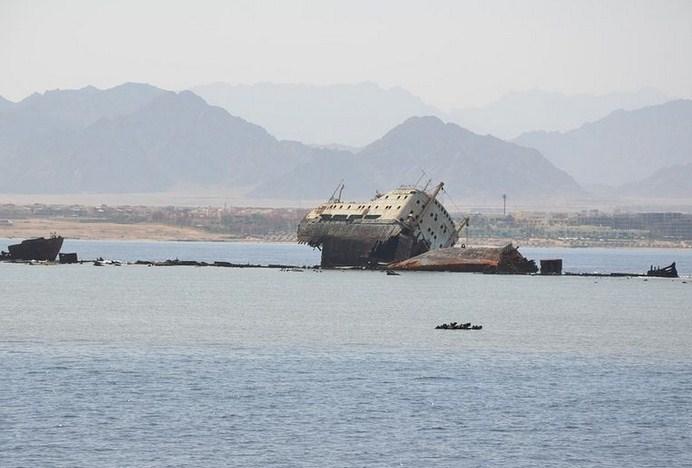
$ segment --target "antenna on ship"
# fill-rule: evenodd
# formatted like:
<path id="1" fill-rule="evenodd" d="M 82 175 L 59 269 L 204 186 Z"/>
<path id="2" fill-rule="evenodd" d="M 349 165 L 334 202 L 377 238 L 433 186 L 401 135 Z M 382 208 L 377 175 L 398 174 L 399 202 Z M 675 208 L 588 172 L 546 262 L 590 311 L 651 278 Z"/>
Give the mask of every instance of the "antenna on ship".
<path id="1" fill-rule="evenodd" d="M 421 179 L 426 176 L 426 174 L 424 170 L 421 170 L 421 174 L 417 180 L 416 181 L 414 185 L 414 187 L 418 187 L 419 182 L 420 184 Z"/>

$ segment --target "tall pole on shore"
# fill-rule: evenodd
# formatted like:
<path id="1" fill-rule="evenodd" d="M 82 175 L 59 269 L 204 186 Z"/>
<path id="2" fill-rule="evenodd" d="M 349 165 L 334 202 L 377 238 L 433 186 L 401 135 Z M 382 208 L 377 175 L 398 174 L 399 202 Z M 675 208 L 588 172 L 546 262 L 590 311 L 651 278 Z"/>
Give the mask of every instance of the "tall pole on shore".
<path id="1" fill-rule="evenodd" d="M 503 201 L 503 216 L 506 216 L 506 203 L 507 195 L 505 194 L 502 195 Z"/>

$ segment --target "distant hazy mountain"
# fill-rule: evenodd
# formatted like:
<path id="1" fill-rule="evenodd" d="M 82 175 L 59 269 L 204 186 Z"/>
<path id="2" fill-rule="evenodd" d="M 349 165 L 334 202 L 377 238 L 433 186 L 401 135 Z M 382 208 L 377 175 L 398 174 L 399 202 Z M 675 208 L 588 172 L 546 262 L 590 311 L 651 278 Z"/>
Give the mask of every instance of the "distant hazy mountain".
<path id="1" fill-rule="evenodd" d="M 454 196 L 497 199 L 504 192 L 516 199 L 579 194 L 580 189 L 571 178 L 548 163 L 538 152 L 488 136 L 480 136 L 434 117 L 410 118 L 359 152 L 311 146 L 299 142 L 278 140 L 261 127 L 209 104 L 190 91 L 176 93 L 145 85 L 128 84 L 107 90 L 91 88 L 35 94 L 0 113 L 0 193 L 144 192 L 224 188 L 245 191 L 255 197 L 289 199 L 319 199 L 327 197 L 342 179 L 346 184 L 346 197 L 371 196 L 375 189 L 386 190 L 404 183 L 414 184 L 424 169 L 430 179 L 447 181 L 448 192 Z"/>
<path id="2" fill-rule="evenodd" d="M 623 195 L 630 196 L 635 196 L 641 198 L 661 198 L 670 199 L 679 198 L 692 199 L 692 163 L 682 165 L 678 165 L 658 170 L 651 176 L 643 180 L 633 183 L 627 184 L 620 188 L 619 192 Z"/>
<path id="3" fill-rule="evenodd" d="M 345 194 L 348 198 L 372 196 L 374 189 L 387 190 L 402 184 L 414 184 L 423 170 L 427 173 L 425 178 L 447 182 L 447 192 L 460 201 L 464 199 L 498 199 L 504 192 L 517 199 L 534 199 L 547 196 L 567 198 L 582 194 L 581 189 L 569 175 L 557 169 L 536 151 L 503 141 L 491 136 L 480 136 L 451 123 L 446 123 L 435 117 L 413 117 L 399 125 L 352 157 L 343 157 L 333 163 L 311 161 L 297 168 L 286 177 L 271 181 L 257 189 L 254 194 L 277 198 L 287 194 L 309 198 L 325 198 L 339 181 L 344 178 L 346 186 Z"/>
<path id="4" fill-rule="evenodd" d="M 3 144 L 37 144 L 41 138 L 46 138 L 56 143 L 63 141 L 66 133 L 79 131 L 103 118 L 112 118 L 133 112 L 165 91 L 146 84 L 127 83 L 107 90 L 99 90 L 93 87 L 87 87 L 76 90 L 59 90 L 49 91 L 43 94 L 36 93 L 13 105 L 0 114 L 0 149 Z"/>
<path id="5" fill-rule="evenodd" d="M 540 91 L 536 90 L 532 91 L 511 93 L 491 104 L 477 108 L 453 110 L 449 115 L 449 119 L 477 133 L 490 134 L 507 139 L 514 138 L 524 132 L 540 130 L 549 131 L 564 131 L 576 128 L 585 123 L 600 119 L 617 109 L 630 110 L 666 102 L 669 98 L 651 88 L 629 93 L 615 93 L 601 96 L 583 95 L 565 95 L 560 93 Z"/>
<path id="6" fill-rule="evenodd" d="M 239 187 L 255 185 L 318 155 L 336 153 L 296 143 L 278 141 L 262 128 L 230 114 L 221 108 L 210 106 L 203 100 L 189 91 L 174 93 L 145 85 L 128 84 L 107 90 L 90 88 L 33 95 L 0 116 L 0 192 L 151 192 L 181 187 L 218 185 Z"/>
<path id="7" fill-rule="evenodd" d="M 261 125 L 278 138 L 323 145 L 336 144 L 361 147 L 378 138 L 387 131 L 407 118 L 416 115 L 442 114 L 438 110 L 426 104 L 419 98 L 400 88 L 385 89 L 373 83 L 367 83 L 320 86 L 293 84 L 262 83 L 253 85 L 235 85 L 216 83 L 191 89 L 211 104 L 221 106 L 233 114 Z"/>
<path id="8" fill-rule="evenodd" d="M 513 142 L 525 146 L 535 148 L 557 166 L 571 174 L 582 184 L 619 185 L 644 179 L 657 170 L 674 165 L 692 162 L 692 100 L 678 100 L 632 111 L 615 111 L 605 118 L 565 133 L 553 132 L 533 132 L 522 135 Z"/>
<path id="9" fill-rule="evenodd" d="M 8 100 L 1 96 L 0 97 L 0 112 L 1 112 L 7 109 L 10 109 L 14 104 L 13 102 Z"/>
<path id="10" fill-rule="evenodd" d="M 489 105 L 477 108 L 461 109 L 446 112 L 425 103 L 418 97 L 401 88 L 385 89 L 373 83 L 346 84 L 326 86 L 294 84 L 263 83 L 252 85 L 235 85 L 216 83 L 191 89 L 211 104 L 221 106 L 233 114 L 261 125 L 278 138 L 320 145 L 334 144 L 358 147 L 368 144 L 407 118 L 416 115 L 436 115 L 479 134 L 490 134 L 505 139 L 514 138 L 524 132 L 537 130 L 554 131 L 566 131 L 601 118 L 618 109 L 630 110 L 665 102 L 670 100 L 661 93 L 651 88 L 629 93 L 614 93 L 600 96 L 584 95 L 566 95 L 552 92 L 536 91 L 512 93 Z"/>

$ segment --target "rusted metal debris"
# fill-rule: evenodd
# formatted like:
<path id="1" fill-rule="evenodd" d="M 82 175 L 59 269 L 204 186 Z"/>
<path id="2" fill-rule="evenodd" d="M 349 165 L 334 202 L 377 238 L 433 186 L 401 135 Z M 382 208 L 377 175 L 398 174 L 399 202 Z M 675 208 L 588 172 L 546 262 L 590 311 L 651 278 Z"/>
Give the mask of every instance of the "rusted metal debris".
<path id="1" fill-rule="evenodd" d="M 485 273 L 520 274 L 535 273 L 538 269 L 534 261 L 526 258 L 510 243 L 503 247 L 471 247 L 461 248 L 455 247 L 433 250 L 411 258 L 388 265 L 388 269 L 395 270 L 422 271 L 478 272 Z"/>
<path id="2" fill-rule="evenodd" d="M 652 264 L 646 275 L 649 276 L 658 277 L 675 278 L 679 277 L 676 267 L 676 263 L 674 261 L 672 264 L 666 267 L 657 267 L 655 268 Z"/>
<path id="3" fill-rule="evenodd" d="M 543 275 L 562 275 L 562 259 L 540 259 L 540 273 Z"/>

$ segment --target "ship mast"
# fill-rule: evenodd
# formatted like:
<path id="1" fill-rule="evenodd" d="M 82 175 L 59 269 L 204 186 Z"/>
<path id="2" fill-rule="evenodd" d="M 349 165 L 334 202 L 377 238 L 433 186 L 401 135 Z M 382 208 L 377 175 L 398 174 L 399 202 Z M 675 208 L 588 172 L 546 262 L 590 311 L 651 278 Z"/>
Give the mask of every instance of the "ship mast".
<path id="1" fill-rule="evenodd" d="M 439 193 L 442 189 L 444 185 L 444 182 L 440 182 L 436 187 L 431 195 L 429 199 L 424 206 L 420 216 L 422 217 L 422 216 L 430 205 L 432 203 L 433 203 Z"/>

